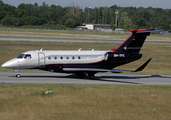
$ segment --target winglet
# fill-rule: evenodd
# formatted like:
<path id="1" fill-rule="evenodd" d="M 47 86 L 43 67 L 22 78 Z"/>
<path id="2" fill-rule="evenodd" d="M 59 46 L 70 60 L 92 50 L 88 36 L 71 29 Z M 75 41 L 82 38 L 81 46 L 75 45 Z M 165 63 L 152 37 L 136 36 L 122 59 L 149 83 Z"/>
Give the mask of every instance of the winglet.
<path id="1" fill-rule="evenodd" d="M 134 71 L 132 72 L 136 72 L 141 71 L 145 68 L 152 58 L 149 59 L 149 60 L 144 63 L 144 64 Z"/>

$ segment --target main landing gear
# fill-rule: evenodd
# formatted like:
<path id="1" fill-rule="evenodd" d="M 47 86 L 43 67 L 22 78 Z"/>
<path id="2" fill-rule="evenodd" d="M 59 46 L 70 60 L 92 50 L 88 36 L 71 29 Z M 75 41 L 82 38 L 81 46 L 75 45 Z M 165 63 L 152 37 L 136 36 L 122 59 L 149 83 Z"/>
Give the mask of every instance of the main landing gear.
<path id="1" fill-rule="evenodd" d="M 89 75 L 85 77 L 88 79 L 95 79 L 95 75 L 93 74 L 87 74 Z"/>
<path id="2" fill-rule="evenodd" d="M 19 71 L 19 69 L 15 69 L 16 73 L 17 71 L 16 77 L 19 78 L 22 76 L 19 74 L 20 69 Z"/>
<path id="3" fill-rule="evenodd" d="M 90 79 L 95 79 L 95 77 L 94 73 L 81 72 L 75 74 L 81 78 Z"/>

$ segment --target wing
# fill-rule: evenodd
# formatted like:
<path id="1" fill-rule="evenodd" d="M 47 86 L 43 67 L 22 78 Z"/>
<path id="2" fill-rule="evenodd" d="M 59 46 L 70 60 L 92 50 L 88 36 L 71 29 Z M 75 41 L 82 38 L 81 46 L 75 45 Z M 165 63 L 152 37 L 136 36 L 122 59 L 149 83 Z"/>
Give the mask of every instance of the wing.
<path id="1" fill-rule="evenodd" d="M 63 68 L 64 71 L 73 72 L 111 72 L 115 73 L 128 72 L 136 72 L 141 71 L 146 67 L 149 62 L 150 62 L 151 58 L 149 60 L 144 63 L 144 64 L 134 71 L 128 70 L 115 70 L 105 69 L 91 68 Z"/>

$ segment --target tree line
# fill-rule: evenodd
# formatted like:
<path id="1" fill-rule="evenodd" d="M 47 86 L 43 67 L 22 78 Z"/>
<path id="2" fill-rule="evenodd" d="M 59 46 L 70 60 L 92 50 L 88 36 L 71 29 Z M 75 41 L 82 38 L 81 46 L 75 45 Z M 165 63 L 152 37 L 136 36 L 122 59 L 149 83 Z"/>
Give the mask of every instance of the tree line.
<path id="1" fill-rule="evenodd" d="M 115 12 L 118 11 L 118 26 L 121 28 L 129 30 L 130 29 L 134 28 L 138 29 L 145 28 L 153 28 L 160 29 L 171 30 L 171 9 L 154 8 L 150 7 L 146 8 L 140 7 L 139 8 L 133 7 L 122 7 L 115 5 L 114 5 L 110 7 L 99 7 L 91 8 L 85 7 L 87 8 L 82 8 L 76 4 L 72 3 L 67 7 L 62 7 L 59 5 L 53 5 L 49 6 L 44 2 L 39 7 L 37 3 L 33 4 L 23 4 L 25 3 L 19 4 L 17 8 L 13 6 L 1 2 L 0 5 L 0 23 L 1 25 L 10 26 L 25 26 L 29 25 L 38 26 L 42 25 L 43 26 L 54 26 L 63 27 L 74 28 L 75 26 L 79 26 L 83 24 L 83 23 L 104 24 L 110 24 L 114 30 L 116 28 L 115 24 L 116 20 L 116 16 Z"/>

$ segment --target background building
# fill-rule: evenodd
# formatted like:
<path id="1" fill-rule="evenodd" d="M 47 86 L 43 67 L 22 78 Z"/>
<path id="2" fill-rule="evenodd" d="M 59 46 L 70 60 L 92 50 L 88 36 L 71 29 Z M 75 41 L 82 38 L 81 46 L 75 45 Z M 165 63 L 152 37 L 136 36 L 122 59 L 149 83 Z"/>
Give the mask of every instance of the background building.
<path id="1" fill-rule="evenodd" d="M 111 29 L 111 25 L 105 24 L 83 24 L 87 29 L 92 30 L 96 29 L 97 30 L 110 29 Z"/>

